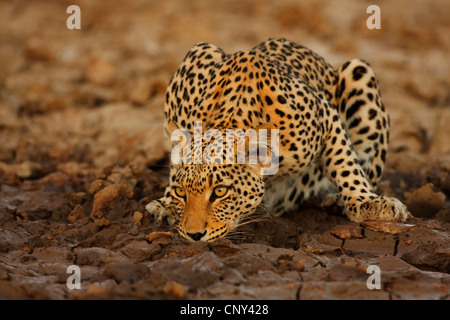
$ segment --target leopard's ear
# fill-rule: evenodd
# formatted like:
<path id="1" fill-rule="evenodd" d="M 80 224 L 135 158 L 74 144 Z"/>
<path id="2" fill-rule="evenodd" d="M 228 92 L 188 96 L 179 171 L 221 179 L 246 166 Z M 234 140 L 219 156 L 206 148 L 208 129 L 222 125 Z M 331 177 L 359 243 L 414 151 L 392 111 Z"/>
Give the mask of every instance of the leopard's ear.
<path id="1" fill-rule="evenodd" d="M 180 129 L 177 124 L 171 121 L 168 125 L 167 127 L 167 131 L 173 146 L 177 145 L 177 144 L 181 143 L 181 148 L 182 148 L 189 143 L 190 139 L 190 134 L 188 130 L 182 128 Z"/>
<path id="2" fill-rule="evenodd" d="M 179 129 L 179 128 L 175 122 L 171 121 L 168 124 L 167 128 L 167 132 L 169 136 L 171 136 L 173 131 Z"/>

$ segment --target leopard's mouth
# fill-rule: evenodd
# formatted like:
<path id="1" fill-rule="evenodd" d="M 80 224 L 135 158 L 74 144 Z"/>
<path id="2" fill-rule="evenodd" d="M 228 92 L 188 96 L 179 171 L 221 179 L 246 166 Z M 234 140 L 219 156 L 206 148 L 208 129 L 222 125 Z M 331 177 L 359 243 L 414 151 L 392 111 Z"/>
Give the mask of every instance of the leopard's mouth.
<path id="1" fill-rule="evenodd" d="M 230 231 L 231 230 L 227 224 L 225 224 L 222 226 L 218 228 L 212 230 L 208 229 L 206 229 L 201 232 L 190 233 L 185 230 L 180 224 L 177 229 L 178 229 L 179 234 L 185 239 L 191 242 L 201 241 L 208 242 L 212 242 L 218 240 L 218 239 L 226 237 Z"/>

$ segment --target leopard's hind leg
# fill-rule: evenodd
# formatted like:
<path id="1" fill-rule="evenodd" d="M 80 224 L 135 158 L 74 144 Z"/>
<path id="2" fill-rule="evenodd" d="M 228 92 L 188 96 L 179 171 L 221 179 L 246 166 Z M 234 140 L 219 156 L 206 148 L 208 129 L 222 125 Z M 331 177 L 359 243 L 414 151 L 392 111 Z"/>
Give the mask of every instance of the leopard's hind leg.
<path id="1" fill-rule="evenodd" d="M 325 142 L 322 159 L 323 167 L 326 174 L 337 187 L 345 203 L 344 211 L 351 220 L 359 222 L 365 220 L 375 220 L 404 221 L 411 216 L 404 205 L 398 199 L 375 195 L 374 190 L 381 176 L 385 161 L 389 136 L 389 119 L 381 99 L 374 73 L 371 67 L 363 61 L 355 59 L 344 64 L 338 71 L 338 77 L 333 98 L 331 102 L 337 109 L 339 121 L 332 121 L 328 138 Z"/>
<path id="2" fill-rule="evenodd" d="M 339 116 L 344 125 L 354 149 L 358 157 L 360 164 L 373 188 L 376 188 L 378 182 L 381 177 L 384 167 L 388 145 L 390 125 L 389 118 L 379 92 L 378 88 L 378 84 L 372 69 L 366 62 L 358 59 L 354 59 L 345 63 L 339 70 L 337 74 L 338 78 L 333 97 L 331 103 L 337 108 Z"/>

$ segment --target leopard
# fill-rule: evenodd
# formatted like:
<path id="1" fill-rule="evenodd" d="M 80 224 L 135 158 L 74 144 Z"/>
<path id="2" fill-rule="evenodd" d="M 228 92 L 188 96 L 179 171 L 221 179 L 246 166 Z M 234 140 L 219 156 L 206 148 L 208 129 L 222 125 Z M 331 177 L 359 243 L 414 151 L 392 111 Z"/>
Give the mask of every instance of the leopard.
<path id="1" fill-rule="evenodd" d="M 230 54 L 210 43 L 200 42 L 190 49 L 170 81 L 165 95 L 164 128 L 173 152 L 175 146 L 192 147 L 195 158 L 213 144 L 217 147 L 224 141 L 208 136 L 198 142 L 191 136 L 211 130 L 224 134 L 229 130 L 253 130 L 257 132 L 277 130 L 278 154 L 266 146 L 265 151 L 275 154 L 278 161 L 276 174 L 263 174 L 268 161 L 252 163 L 223 162 L 220 155 L 212 155 L 215 161 L 171 161 L 169 182 L 162 198 L 148 202 L 146 209 L 156 221 L 175 226 L 182 238 L 191 241 L 211 242 L 225 237 L 258 212 L 264 211 L 269 217 L 277 217 L 296 210 L 303 202 L 313 199 L 323 205 L 337 204 L 348 219 L 357 223 L 372 220 L 403 222 L 412 216 L 404 204 L 396 198 L 375 193 L 383 172 L 388 147 L 390 127 L 389 115 L 381 99 L 378 80 L 369 63 L 361 59 L 351 59 L 336 69 L 321 56 L 308 48 L 283 38 L 271 38 L 251 49 Z M 245 150 L 249 149 L 250 141 L 244 138 L 240 144 Z M 233 158 L 233 150 L 224 148 L 228 156 Z M 173 134 L 182 131 L 174 143 Z"/>

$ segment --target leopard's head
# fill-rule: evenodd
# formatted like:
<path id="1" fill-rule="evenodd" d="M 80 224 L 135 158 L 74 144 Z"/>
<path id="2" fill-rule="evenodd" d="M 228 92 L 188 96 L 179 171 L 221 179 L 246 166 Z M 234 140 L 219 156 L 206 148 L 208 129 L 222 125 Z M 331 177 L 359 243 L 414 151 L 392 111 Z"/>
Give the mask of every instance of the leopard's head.
<path id="1" fill-rule="evenodd" d="M 225 236 L 239 225 L 243 220 L 254 212 L 263 199 L 264 193 L 264 171 L 268 169 L 267 162 L 275 154 L 273 153 L 266 153 L 270 156 L 264 161 L 260 161 L 261 149 L 253 146 L 265 145 L 263 152 L 267 152 L 267 145 L 262 143 L 259 135 L 260 131 L 255 131 L 253 138 L 249 132 L 239 131 L 232 136 L 228 130 L 203 130 L 203 138 L 196 142 L 188 131 L 180 132 L 177 139 L 179 149 L 173 148 L 171 158 L 170 188 L 174 206 L 179 218 L 178 232 L 185 238 L 192 241 L 212 241 Z"/>
<path id="2" fill-rule="evenodd" d="M 253 213 L 262 200 L 264 193 L 264 182 L 255 169 L 244 165 L 196 164 L 180 164 L 172 166 L 170 184 L 173 202 L 179 217 L 178 229 L 181 236 L 192 241 L 212 241 L 225 236 L 232 230 L 237 227 L 242 219 Z"/>

